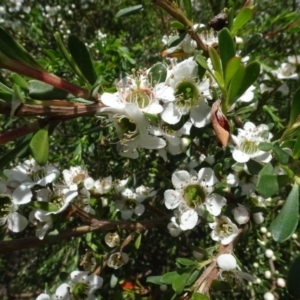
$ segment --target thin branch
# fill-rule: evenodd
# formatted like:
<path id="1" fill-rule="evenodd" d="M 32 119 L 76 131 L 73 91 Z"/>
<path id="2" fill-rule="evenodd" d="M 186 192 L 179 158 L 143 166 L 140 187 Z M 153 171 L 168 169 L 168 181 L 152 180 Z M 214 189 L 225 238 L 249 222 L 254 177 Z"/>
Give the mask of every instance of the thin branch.
<path id="1" fill-rule="evenodd" d="M 80 226 L 75 228 L 64 230 L 60 234 L 46 237 L 42 240 L 40 240 L 36 237 L 28 237 L 16 240 L 8 241 L 4 241 L 0 242 L 0 253 L 7 253 L 18 250 L 32 248 L 42 246 L 50 243 L 54 243 L 73 238 L 81 236 L 89 232 L 98 231 L 100 230 L 105 231 L 113 230 L 117 227 L 127 230 L 136 231 L 148 229 L 156 226 L 157 225 L 162 224 L 171 217 L 170 214 L 166 215 L 166 216 L 154 219 L 149 219 L 138 222 L 106 220 L 102 220 L 92 219 L 92 225 Z"/>

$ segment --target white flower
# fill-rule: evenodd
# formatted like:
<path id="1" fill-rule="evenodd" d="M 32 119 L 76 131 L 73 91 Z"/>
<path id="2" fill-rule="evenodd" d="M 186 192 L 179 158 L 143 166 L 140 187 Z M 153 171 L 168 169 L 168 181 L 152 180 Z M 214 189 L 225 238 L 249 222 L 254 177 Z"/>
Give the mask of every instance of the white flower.
<path id="1" fill-rule="evenodd" d="M 229 254 L 220 254 L 217 259 L 217 263 L 219 267 L 220 268 L 226 271 L 232 270 L 236 268 L 237 267 L 237 263 L 235 257 L 233 255 Z"/>
<path id="2" fill-rule="evenodd" d="M 268 293 L 265 293 L 263 297 L 264 297 L 264 300 L 275 300 L 275 299 L 274 295 L 270 292 L 266 292 Z"/>
<path id="3" fill-rule="evenodd" d="M 292 64 L 299 65 L 300 63 L 300 55 L 290 55 L 292 56 L 288 56 L 287 58 L 290 64 Z"/>
<path id="4" fill-rule="evenodd" d="M 95 193 L 104 194 L 109 192 L 112 188 L 113 187 L 112 182 L 112 176 L 107 176 L 109 177 L 104 178 L 100 180 L 100 179 L 95 181 L 94 186 L 94 191 Z"/>
<path id="5" fill-rule="evenodd" d="M 222 245 L 227 245 L 232 242 L 237 235 L 238 233 L 238 229 L 236 225 L 227 217 L 226 216 L 222 216 L 215 219 L 217 220 L 213 223 L 209 223 L 209 226 L 214 230 L 211 232 L 211 236 L 214 241 L 220 241 Z"/>
<path id="6" fill-rule="evenodd" d="M 62 171 L 63 175 L 66 185 L 69 187 L 75 184 L 77 186 L 81 184 L 88 190 L 90 190 L 94 185 L 94 180 L 90 177 L 88 176 L 88 172 L 80 166 L 76 166 L 74 167 L 70 167 L 70 169 L 68 170 L 66 169 Z"/>
<path id="7" fill-rule="evenodd" d="M 272 71 L 273 74 L 279 79 L 298 79 L 298 75 L 296 72 L 296 68 L 295 66 L 288 63 L 282 63 L 281 65 L 276 71 Z"/>
<path id="8" fill-rule="evenodd" d="M 141 203 L 146 197 L 143 195 L 132 192 L 128 187 L 121 192 L 121 199 L 115 201 L 115 207 L 117 211 L 121 211 L 121 213 L 122 219 L 127 220 L 131 218 L 134 212 L 137 216 L 139 216 L 143 214 L 145 210 L 145 206 Z"/>
<path id="9" fill-rule="evenodd" d="M 234 151 L 233 149 L 232 155 L 235 160 L 240 163 L 245 163 L 252 159 L 257 161 L 266 163 L 270 161 L 272 157 L 270 153 L 259 150 L 258 147 L 259 143 L 264 142 L 269 142 L 273 134 L 269 133 L 268 126 L 264 124 L 262 124 L 256 127 L 252 122 L 246 122 L 243 129 L 238 129 L 238 136 L 231 135 L 234 141 L 235 145 Z"/>
<path id="10" fill-rule="evenodd" d="M 2 207 L 0 215 L 0 225 L 7 223 L 8 228 L 13 232 L 19 232 L 25 229 L 29 221 L 24 216 L 17 212 L 18 208 L 18 204 L 25 204 L 31 201 L 32 194 L 31 190 L 24 188 L 25 189 L 20 188 L 17 192 L 11 193 L 11 191 L 7 188 L 5 183 L 0 181 L 0 198 Z"/>
<path id="11" fill-rule="evenodd" d="M 232 210 L 233 215 L 236 222 L 241 225 L 241 224 L 245 224 L 249 221 L 250 217 L 249 211 L 248 211 L 244 205 L 238 204 L 238 206 Z"/>
<path id="12" fill-rule="evenodd" d="M 142 111 L 151 114 L 158 114 L 162 112 L 162 107 L 159 103 L 160 96 L 164 91 L 161 89 L 162 85 L 158 84 L 153 87 L 152 86 L 148 79 L 148 74 L 151 78 L 150 70 L 145 71 L 139 71 L 141 73 L 138 79 L 135 79 L 130 77 L 126 77 L 117 83 L 117 92 L 113 94 L 108 93 L 104 93 L 101 97 L 101 102 L 108 107 L 100 108 L 99 112 L 101 113 L 106 112 L 111 113 L 111 108 L 116 108 L 121 110 L 125 109 L 126 104 L 132 103 Z"/>
<path id="13" fill-rule="evenodd" d="M 35 234 L 39 239 L 43 239 L 44 238 L 46 234 L 52 226 L 53 224 L 52 216 L 48 215 L 48 212 L 45 211 L 40 209 L 33 209 L 29 215 L 29 221 L 36 226 Z"/>
<path id="14" fill-rule="evenodd" d="M 120 242 L 120 237 L 118 233 L 116 232 L 110 232 L 105 235 L 105 242 L 108 246 L 114 248 L 112 247 L 116 247 Z"/>
<path id="15" fill-rule="evenodd" d="M 165 191 L 164 196 L 165 200 L 165 204 L 168 209 L 174 209 L 178 207 L 180 214 L 179 218 L 180 224 L 180 228 L 183 230 L 191 229 L 195 227 L 198 221 L 198 215 L 202 216 L 204 212 L 204 208 L 206 208 L 208 212 L 214 216 L 218 216 L 220 213 L 222 208 L 226 203 L 226 199 L 220 195 L 213 193 L 214 187 L 213 187 L 218 181 L 211 168 L 201 168 L 197 174 L 194 172 L 189 173 L 183 170 L 174 172 L 172 176 L 172 182 L 175 190 L 170 189 Z"/>
<path id="16" fill-rule="evenodd" d="M 120 141 L 117 145 L 117 149 L 120 155 L 127 157 L 133 158 L 137 158 L 138 154 L 137 149 L 141 148 L 150 149 L 158 149 L 162 148 L 166 146 L 166 142 L 161 138 L 151 135 L 149 132 L 150 123 L 143 113 L 136 105 L 132 104 L 126 104 L 124 109 L 122 110 L 115 109 L 115 114 L 113 117 L 115 126 L 118 134 L 120 138 Z"/>
<path id="17" fill-rule="evenodd" d="M 37 184 L 38 185 L 45 186 L 50 183 L 54 181 L 60 173 L 58 169 L 50 165 L 42 166 L 38 165 L 34 159 L 30 159 L 10 170 L 5 170 L 5 174 L 7 177 L 7 185 L 12 188 L 16 188 L 18 186 L 22 183 L 32 183 L 31 187 Z"/>
<path id="18" fill-rule="evenodd" d="M 127 254 L 123 252 L 118 252 L 111 254 L 107 262 L 107 266 L 112 268 L 117 269 L 124 265 L 125 264 L 129 261 L 129 258 Z"/>

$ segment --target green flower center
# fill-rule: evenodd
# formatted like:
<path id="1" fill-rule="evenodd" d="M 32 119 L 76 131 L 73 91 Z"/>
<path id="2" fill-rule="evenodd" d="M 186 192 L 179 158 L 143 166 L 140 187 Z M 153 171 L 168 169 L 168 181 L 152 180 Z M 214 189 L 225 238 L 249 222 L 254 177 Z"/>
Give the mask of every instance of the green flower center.
<path id="1" fill-rule="evenodd" d="M 224 223 L 219 224 L 217 227 L 217 231 L 219 235 L 221 238 L 225 238 L 231 235 L 233 231 L 232 227 L 227 223 L 224 222 Z"/>
<path id="2" fill-rule="evenodd" d="M 77 300 L 86 300 L 86 299 L 88 295 L 88 284 L 83 282 L 79 282 L 75 284 L 72 290 L 72 294 L 74 299 Z"/>
<path id="3" fill-rule="evenodd" d="M 140 108 L 141 109 L 143 109 L 147 107 L 151 103 L 152 99 L 151 91 L 147 89 L 137 89 L 132 91 L 131 91 L 126 98 L 126 101 L 134 104 Z"/>
<path id="4" fill-rule="evenodd" d="M 198 185 L 190 185 L 186 187 L 184 191 L 184 198 L 188 207 L 195 209 L 205 202 L 205 194 L 202 188 Z"/>
<path id="5" fill-rule="evenodd" d="M 126 198 L 125 203 L 126 208 L 131 210 L 136 209 L 134 208 L 138 205 L 137 204 L 135 199 L 127 199 Z"/>
<path id="6" fill-rule="evenodd" d="M 182 114 L 188 114 L 191 108 L 195 105 L 199 95 L 198 89 L 192 81 L 182 81 L 177 85 L 175 94 L 176 98 L 176 104 L 177 108 L 181 111 Z"/>
<path id="7" fill-rule="evenodd" d="M 258 144 L 256 142 L 247 140 L 245 140 L 241 143 L 240 147 L 241 151 L 242 151 L 247 154 L 252 154 L 256 153 L 259 149 L 258 148 Z"/>

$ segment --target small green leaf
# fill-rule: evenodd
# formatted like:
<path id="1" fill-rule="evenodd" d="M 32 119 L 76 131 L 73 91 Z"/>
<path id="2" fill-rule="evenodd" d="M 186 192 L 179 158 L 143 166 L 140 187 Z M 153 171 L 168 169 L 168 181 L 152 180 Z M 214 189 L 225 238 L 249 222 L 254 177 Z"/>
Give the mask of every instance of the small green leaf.
<path id="1" fill-rule="evenodd" d="M 117 285 L 119 278 L 113 274 L 112 275 L 110 281 L 110 288 L 113 288 Z"/>
<path id="2" fill-rule="evenodd" d="M 290 294 L 296 298 L 300 298 L 300 286 L 299 282 L 300 266 L 300 256 L 298 256 L 292 263 L 289 268 L 288 274 L 287 277 L 287 288 Z"/>
<path id="3" fill-rule="evenodd" d="M 214 71 L 218 72 L 218 73 L 222 74 L 222 69 L 219 55 L 218 53 L 214 48 L 210 47 L 209 48 L 208 50 L 209 54 L 213 67 Z"/>
<path id="4" fill-rule="evenodd" d="M 182 265 L 189 266 L 198 264 L 198 262 L 196 262 L 196 261 L 185 258 L 177 258 L 176 261 Z"/>
<path id="5" fill-rule="evenodd" d="M 164 276 L 161 275 L 157 276 L 151 276 L 147 277 L 146 283 L 147 282 L 160 285 L 164 283 L 162 280 L 162 277 Z"/>
<path id="6" fill-rule="evenodd" d="M 198 56 L 197 54 L 196 61 L 200 66 L 206 70 L 209 70 L 209 68 L 207 64 L 206 60 L 200 53 Z"/>
<path id="7" fill-rule="evenodd" d="M 266 175 L 272 175 L 273 173 L 274 168 L 273 167 L 271 163 L 269 163 L 265 165 L 261 171 L 260 170 L 259 176 Z"/>
<path id="8" fill-rule="evenodd" d="M 214 78 L 219 86 L 219 87 L 223 88 L 224 87 L 224 83 L 223 78 L 221 74 L 219 72 L 215 71 L 213 75 L 214 75 Z"/>
<path id="9" fill-rule="evenodd" d="M 48 160 L 49 152 L 49 143 L 48 128 L 43 128 L 34 134 L 34 135 L 31 140 L 30 144 L 30 148 L 33 156 L 35 160 L 38 164 L 42 166 L 46 164 Z"/>
<path id="10" fill-rule="evenodd" d="M 181 294 L 183 291 L 187 281 L 190 275 L 190 272 L 184 272 L 178 277 L 174 279 L 172 283 L 172 287 L 176 294 Z"/>
<path id="11" fill-rule="evenodd" d="M 200 269 L 194 269 L 190 275 L 187 281 L 186 282 L 186 286 L 190 286 L 190 285 L 194 284 L 197 279 L 198 277 L 199 279 Z"/>
<path id="12" fill-rule="evenodd" d="M 12 83 L 18 85 L 21 89 L 27 92 L 28 90 L 28 84 L 26 80 L 21 76 L 19 74 L 13 73 L 9 76 L 10 81 L 14 82 Z"/>
<path id="13" fill-rule="evenodd" d="M 186 29 L 185 25 L 178 21 L 173 21 L 170 23 L 170 27 L 173 28 L 181 30 L 185 30 Z"/>
<path id="14" fill-rule="evenodd" d="M 4 54 L 16 60 L 40 70 L 44 70 L 27 51 L 12 37 L 1 27 L 0 28 L 0 51 Z"/>
<path id="15" fill-rule="evenodd" d="M 192 300 L 210 300 L 210 298 L 209 298 L 203 294 L 198 293 L 194 293 L 192 297 Z"/>
<path id="16" fill-rule="evenodd" d="M 225 74 L 225 86 L 227 87 L 229 83 L 240 67 L 241 63 L 241 57 L 234 57 L 230 59 L 227 64 Z"/>
<path id="17" fill-rule="evenodd" d="M 240 89 L 244 79 L 245 75 L 245 66 L 244 68 L 243 64 L 240 64 L 235 74 L 232 78 L 228 91 L 227 102 L 229 107 L 236 101 L 238 92 Z"/>
<path id="18" fill-rule="evenodd" d="M 120 10 L 116 13 L 115 17 L 118 18 L 122 16 L 125 16 L 134 14 L 142 10 L 143 8 L 142 4 L 138 4 L 140 5 L 137 5 L 125 8 Z"/>
<path id="19" fill-rule="evenodd" d="M 183 0 L 184 7 L 186 12 L 186 15 L 189 20 L 192 20 L 193 14 L 191 13 L 193 13 L 191 0 Z"/>
<path id="20" fill-rule="evenodd" d="M 164 274 L 162 277 L 162 282 L 166 284 L 172 284 L 173 281 L 181 275 L 179 274 L 175 271 L 171 272 L 169 272 Z"/>
<path id="21" fill-rule="evenodd" d="M 298 159 L 300 156 L 300 135 L 298 135 L 298 136 L 295 143 L 293 150 L 293 157 L 294 159 Z"/>
<path id="22" fill-rule="evenodd" d="M 295 183 L 285 202 L 283 206 L 275 220 L 271 224 L 270 228 L 272 235 L 273 239 L 277 242 L 284 242 L 293 234 L 297 227 L 298 223 L 299 199 L 299 186 Z"/>
<path id="23" fill-rule="evenodd" d="M 289 126 L 292 126 L 299 117 L 300 113 L 300 88 L 298 88 L 292 100 L 291 106 L 291 110 L 290 117 Z"/>
<path id="24" fill-rule="evenodd" d="M 244 57 L 257 48 L 262 41 L 262 34 L 258 33 L 256 33 L 247 41 L 246 42 L 243 49 L 242 50 L 240 55 L 243 57 Z"/>
<path id="25" fill-rule="evenodd" d="M 237 97 L 238 98 L 243 95 L 246 91 L 257 79 L 260 73 L 260 64 L 257 62 L 252 62 L 246 66 L 245 71 L 245 75 L 243 79 L 243 81 L 239 91 Z"/>
<path id="26" fill-rule="evenodd" d="M 148 74 L 148 78 L 151 83 L 152 86 L 154 86 L 159 83 L 165 81 L 167 76 L 167 70 L 166 66 L 162 63 L 159 62 L 152 66 Z"/>
<path id="27" fill-rule="evenodd" d="M 231 32 L 234 36 L 235 35 L 237 31 L 245 25 L 248 21 L 252 19 L 253 15 L 253 11 L 251 8 L 247 7 L 246 7 L 242 9 L 241 9 L 235 19 L 232 27 Z"/>
<path id="28" fill-rule="evenodd" d="M 291 158 L 291 156 L 285 151 L 280 147 L 278 143 L 275 143 L 273 146 L 273 151 L 277 160 L 282 164 L 284 165 L 288 164 Z"/>
<path id="29" fill-rule="evenodd" d="M 218 36 L 219 46 L 219 50 L 222 64 L 222 68 L 225 75 L 225 73 L 226 67 L 228 62 L 231 58 L 235 56 L 235 47 L 233 39 L 231 35 L 231 34 L 227 28 L 223 28 L 219 33 Z"/>
<path id="30" fill-rule="evenodd" d="M 256 186 L 256 190 L 262 197 L 266 198 L 270 197 L 275 194 L 278 193 L 279 189 L 279 185 L 277 180 L 277 176 L 275 175 L 262 175 L 261 177 L 260 175 Z"/>
<path id="31" fill-rule="evenodd" d="M 259 150 L 267 152 L 272 150 L 272 143 L 266 142 L 261 142 L 258 146 Z"/>
<path id="32" fill-rule="evenodd" d="M 66 99 L 67 97 L 71 97 L 72 95 L 62 90 L 56 88 L 50 85 L 40 81 L 36 80 L 31 80 L 28 87 L 29 91 L 29 96 L 34 99 L 44 100 L 61 99 Z"/>
<path id="33" fill-rule="evenodd" d="M 261 164 L 254 160 L 250 159 L 246 164 L 249 172 L 251 173 L 249 174 L 257 174 L 262 170 L 263 166 Z"/>
<path id="34" fill-rule="evenodd" d="M 140 234 L 138 234 L 138 236 L 136 240 L 135 241 L 135 248 L 138 249 L 139 249 L 140 245 L 141 245 L 141 241 L 142 235 Z"/>
<path id="35" fill-rule="evenodd" d="M 84 76 L 91 85 L 93 85 L 97 80 L 97 75 L 95 70 L 89 53 L 88 50 L 83 42 L 79 40 L 76 36 L 72 35 L 70 35 L 68 41 L 68 47 L 71 54 L 74 60 L 78 66 Z"/>

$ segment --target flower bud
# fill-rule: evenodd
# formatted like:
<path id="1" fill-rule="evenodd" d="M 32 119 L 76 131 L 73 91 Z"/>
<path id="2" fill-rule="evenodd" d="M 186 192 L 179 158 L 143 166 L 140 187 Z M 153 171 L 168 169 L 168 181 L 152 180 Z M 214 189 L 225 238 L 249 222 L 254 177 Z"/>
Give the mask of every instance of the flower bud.
<path id="1" fill-rule="evenodd" d="M 272 276 L 272 275 L 271 271 L 268 270 L 264 272 L 264 274 L 266 279 L 270 279 Z"/>
<path id="2" fill-rule="evenodd" d="M 253 219 L 256 224 L 260 224 L 264 222 L 264 218 L 261 212 L 257 212 L 259 213 L 254 213 L 253 215 Z"/>
<path id="3" fill-rule="evenodd" d="M 277 282 L 277 286 L 283 288 L 286 286 L 286 283 L 284 279 L 282 278 L 278 278 L 276 284 Z"/>
<path id="4" fill-rule="evenodd" d="M 274 300 L 275 299 L 274 295 L 270 292 L 268 292 L 264 294 L 264 300 Z"/>
<path id="5" fill-rule="evenodd" d="M 268 258 L 272 258 L 272 257 L 274 254 L 273 250 L 269 249 L 268 248 L 265 252 L 265 256 Z"/>
<path id="6" fill-rule="evenodd" d="M 239 204 L 237 205 L 239 206 L 232 210 L 233 215 L 236 222 L 241 225 L 242 224 L 246 224 L 249 220 L 250 216 L 248 211 L 245 207 L 244 205 Z"/>
<path id="7" fill-rule="evenodd" d="M 236 260 L 234 256 L 230 254 L 220 254 L 217 259 L 217 263 L 219 267 L 220 268 L 226 271 L 232 270 L 236 268 L 237 264 Z"/>

